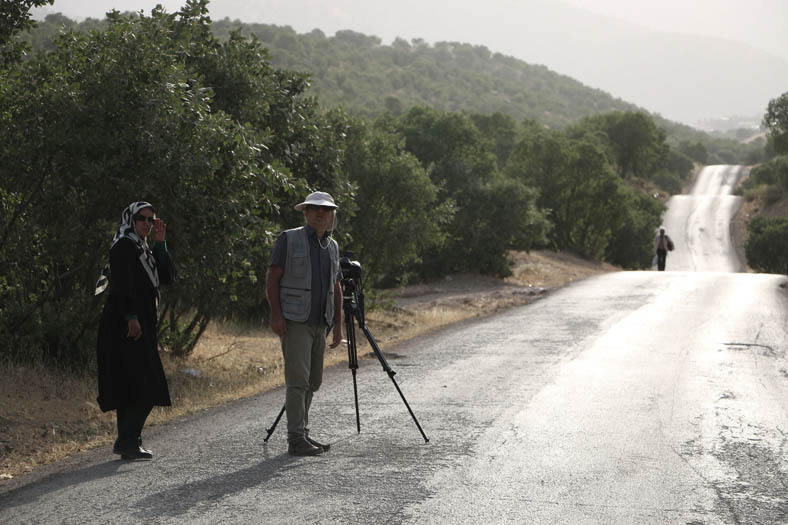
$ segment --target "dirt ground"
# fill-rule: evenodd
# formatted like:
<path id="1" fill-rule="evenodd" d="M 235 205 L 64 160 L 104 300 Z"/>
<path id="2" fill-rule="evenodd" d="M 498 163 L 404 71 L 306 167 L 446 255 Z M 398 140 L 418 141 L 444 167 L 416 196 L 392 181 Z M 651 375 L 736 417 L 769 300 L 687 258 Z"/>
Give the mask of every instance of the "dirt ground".
<path id="1" fill-rule="evenodd" d="M 10 366 L 0 370 L 4 378 L 0 385 L 0 483 L 37 467 L 89 448 L 111 445 L 115 432 L 114 413 L 102 414 L 95 402 L 95 378 L 90 374 L 78 376 L 55 370 Z M 560 286 L 599 273 L 618 270 L 613 266 L 591 262 L 570 255 L 543 251 L 512 253 L 514 275 L 504 280 L 476 275 L 455 275 L 436 282 L 407 287 L 384 295 L 381 302 L 385 307 L 367 313 L 367 323 L 384 353 L 388 345 L 406 340 L 450 324 L 474 317 L 489 315 L 502 309 L 533 302 Z M 173 400 L 173 407 L 153 409 L 147 425 L 159 424 L 195 411 L 259 393 L 283 384 L 279 343 L 273 332 L 257 327 L 213 325 L 208 330 L 189 359 L 175 359 L 164 353 L 163 358 Z M 346 345 L 327 352 L 326 366 L 348 361 Z M 359 342 L 359 357 L 371 353 L 365 340 Z"/>

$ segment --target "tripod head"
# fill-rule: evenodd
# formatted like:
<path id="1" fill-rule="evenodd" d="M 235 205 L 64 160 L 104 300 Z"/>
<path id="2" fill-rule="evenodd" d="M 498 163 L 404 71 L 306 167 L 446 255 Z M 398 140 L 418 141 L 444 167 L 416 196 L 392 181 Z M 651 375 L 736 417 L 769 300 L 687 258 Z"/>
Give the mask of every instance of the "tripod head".
<path id="1" fill-rule="evenodd" d="M 359 324 L 364 325 L 364 309 L 362 285 L 362 266 L 360 262 L 356 260 L 351 260 L 347 253 L 340 260 L 340 268 L 342 273 L 341 286 L 343 294 L 343 307 L 345 311 L 346 319 L 355 316 L 359 317 Z"/>
<path id="2" fill-rule="evenodd" d="M 340 258 L 340 267 L 342 271 L 343 280 L 348 279 L 358 280 L 360 285 L 362 270 L 362 266 L 360 262 L 356 260 L 351 260 L 349 255 L 347 253 Z"/>

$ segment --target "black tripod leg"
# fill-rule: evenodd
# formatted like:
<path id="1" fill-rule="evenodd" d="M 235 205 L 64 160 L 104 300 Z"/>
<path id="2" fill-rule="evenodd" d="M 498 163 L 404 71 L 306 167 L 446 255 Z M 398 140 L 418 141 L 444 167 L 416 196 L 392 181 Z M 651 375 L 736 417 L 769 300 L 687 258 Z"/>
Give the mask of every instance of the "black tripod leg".
<path id="1" fill-rule="evenodd" d="M 382 366 L 389 376 L 416 425 L 426 443 L 430 440 L 426 435 L 413 412 L 399 386 L 394 378 L 395 372 L 391 369 L 368 328 L 366 325 L 360 325 L 372 348 L 375 354 Z"/>
<path id="2" fill-rule="evenodd" d="M 352 369 L 353 383 L 355 403 L 356 418 L 357 426 L 357 433 L 360 433 L 360 421 L 359 410 L 358 395 L 356 377 L 356 369 Z"/>
<path id="3" fill-rule="evenodd" d="M 286 405 L 283 406 L 278 415 L 275 419 L 271 427 L 267 429 L 267 436 L 263 439 L 266 443 L 275 430 L 286 409 Z"/>
<path id="4" fill-rule="evenodd" d="M 394 372 L 390 370 L 388 374 L 390 378 L 412 418 L 417 427 L 426 443 L 429 442 L 429 438 L 426 435 L 419 423 L 414 413 L 408 403 L 406 399 L 399 386 L 394 378 Z"/>
<path id="5" fill-rule="evenodd" d="M 360 433 L 360 421 L 356 372 L 358 368 L 358 363 L 354 325 L 353 306 L 351 298 L 353 296 L 348 296 L 343 305 L 345 317 L 345 322 L 346 336 L 348 351 L 348 365 L 352 372 L 357 428 L 357 432 Z"/>

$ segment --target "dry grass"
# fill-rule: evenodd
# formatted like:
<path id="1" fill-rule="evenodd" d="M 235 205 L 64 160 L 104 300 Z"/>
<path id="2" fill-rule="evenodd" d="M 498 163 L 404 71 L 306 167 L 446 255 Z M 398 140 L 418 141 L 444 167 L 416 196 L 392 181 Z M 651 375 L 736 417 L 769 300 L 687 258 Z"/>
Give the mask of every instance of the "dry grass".
<path id="1" fill-rule="evenodd" d="M 0 476 L 8 477 L 100 443 L 114 428 L 114 417 L 102 414 L 95 402 L 94 379 L 39 367 L 30 368 L 14 366 L 7 366 L 2 369 L 3 380 L 0 384 L 0 459 Z"/>
<path id="2" fill-rule="evenodd" d="M 42 465 L 84 450 L 111 444 L 115 436 L 115 412 L 102 413 L 96 403 L 96 384 L 94 375 L 75 375 L 49 369 L 5 366 L 0 371 L 4 379 L 0 384 L 0 482 Z M 474 275 L 460 275 L 429 284 L 409 287 L 389 294 L 390 308 L 367 313 L 367 322 L 385 354 L 386 346 L 407 340 L 450 324 L 535 300 L 547 290 L 596 273 L 614 270 L 612 266 L 589 262 L 570 255 L 547 252 L 513 253 L 514 275 L 505 281 Z M 256 394 L 278 386 L 283 382 L 281 351 L 278 338 L 266 329 L 214 324 L 207 330 L 192 355 L 185 359 L 176 359 L 166 354 L 162 356 L 174 406 L 154 409 L 148 421 L 148 425 L 155 425 L 199 410 Z M 347 361 L 346 345 L 327 351 L 326 366 Z M 364 338 L 359 338 L 359 357 L 371 352 Z"/>

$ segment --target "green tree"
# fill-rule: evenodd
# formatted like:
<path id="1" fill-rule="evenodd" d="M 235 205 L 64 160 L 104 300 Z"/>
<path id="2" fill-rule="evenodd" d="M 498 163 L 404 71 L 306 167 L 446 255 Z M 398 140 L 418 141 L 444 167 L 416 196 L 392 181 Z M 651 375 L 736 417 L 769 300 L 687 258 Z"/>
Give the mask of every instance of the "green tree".
<path id="1" fill-rule="evenodd" d="M 511 263 L 508 257 L 509 250 L 526 251 L 545 244 L 549 223 L 541 210 L 536 207 L 537 192 L 534 188 L 497 172 L 492 179 L 477 189 L 472 204 L 457 212 L 465 214 L 458 222 L 462 236 L 457 236 L 457 243 L 444 253 L 444 257 L 460 256 L 472 262 L 463 267 L 486 274 L 505 277 L 511 274 Z"/>
<path id="2" fill-rule="evenodd" d="M 740 185 L 737 189 L 737 192 L 747 195 L 753 192 L 761 192 L 765 196 L 766 204 L 770 205 L 783 198 L 788 191 L 788 155 L 782 155 L 752 168 L 749 175 Z"/>
<path id="3" fill-rule="evenodd" d="M 605 253 L 605 260 L 611 263 L 625 268 L 636 269 L 648 269 L 651 265 L 653 253 L 653 235 L 655 227 L 665 210 L 664 204 L 651 196 L 634 190 L 623 185 L 619 193 L 621 199 L 624 205 L 611 230 L 611 235 Z"/>
<path id="4" fill-rule="evenodd" d="M 427 105 L 443 111 L 488 114 L 504 112 L 519 122 L 526 118 L 533 119 L 552 129 L 564 129 L 584 117 L 615 111 L 639 111 L 636 107 L 599 90 L 591 89 L 570 78 L 556 74 L 543 66 L 532 65 L 499 53 L 492 53 L 483 47 L 455 42 L 441 42 L 430 46 L 419 38 L 410 43 L 398 38 L 389 45 L 382 45 L 379 39 L 350 32 L 328 37 L 317 29 L 304 34 L 297 34 L 292 27 L 261 24 L 246 24 L 226 18 L 210 24 L 214 34 L 222 40 L 227 39 L 233 30 L 240 30 L 245 35 L 256 35 L 270 52 L 275 67 L 311 73 L 311 93 L 320 98 L 323 108 L 342 107 L 351 114 L 372 119 L 387 111 L 396 115 L 399 109 L 406 112 L 410 107 Z M 699 142 L 708 149 L 709 163 L 742 163 L 762 148 L 755 143 L 743 144 L 731 138 L 714 137 L 696 129 L 654 116 L 655 123 L 667 132 L 669 144 L 675 148 L 682 141 Z M 57 34 L 59 27 L 45 28 L 46 22 L 32 32 L 44 34 L 32 40 L 39 49 L 45 48 L 47 35 Z M 96 19 L 78 23 L 80 30 L 87 31 L 96 27 Z"/>
<path id="5" fill-rule="evenodd" d="M 604 254 L 615 220 L 621 215 L 619 189 L 620 182 L 611 169 L 604 154 L 597 145 L 588 140 L 574 141 L 559 132 L 540 132 L 526 138 L 519 143 L 506 168 L 507 174 L 539 190 L 538 207 L 547 211 L 552 228 L 549 235 L 552 245 L 559 250 L 569 250 L 588 257 L 601 258 Z"/>
<path id="6" fill-rule="evenodd" d="M 745 252 L 748 265 L 760 272 L 783 274 L 788 274 L 788 218 L 782 218 L 772 219 L 761 216 L 752 220 L 748 227 L 748 239 L 745 245 Z"/>
<path id="7" fill-rule="evenodd" d="M 610 161 L 621 178 L 636 177 L 647 179 L 660 168 L 664 166 L 668 150 L 665 144 L 665 133 L 657 127 L 652 118 L 643 112 L 615 112 L 584 119 L 574 130 L 570 130 L 570 135 L 576 138 L 581 134 L 590 133 L 600 139 L 606 139 L 606 149 Z"/>
<path id="8" fill-rule="evenodd" d="M 427 170 L 432 181 L 439 189 L 438 201 L 452 201 L 457 210 L 444 230 L 446 240 L 443 250 L 424 254 L 424 274 L 435 275 L 457 271 L 480 271 L 491 274 L 509 275 L 507 256 L 509 249 L 527 250 L 542 240 L 546 226 L 543 215 L 535 208 L 535 192 L 498 172 L 495 154 L 489 150 L 490 144 L 467 116 L 454 113 L 443 113 L 432 109 L 417 107 L 410 110 L 399 122 L 399 128 L 404 136 L 406 148 L 416 156 Z M 493 221 L 493 217 L 500 217 L 500 208 L 509 209 L 509 220 Z"/>
<path id="9" fill-rule="evenodd" d="M 170 226 L 168 240 L 178 266 L 180 281 L 162 297 L 163 341 L 178 353 L 190 352 L 211 317 L 236 315 L 260 304 L 270 244 L 281 223 L 279 202 L 291 202 L 313 183 L 331 185 L 340 201 L 348 199 L 350 185 L 333 179 L 341 161 L 342 115 L 318 114 L 315 102 L 302 96 L 303 76 L 273 69 L 259 44 L 238 39 L 221 44 L 211 35 L 205 1 L 193 1 L 171 16 L 156 8 L 150 16 L 110 14 L 107 30 L 86 35 L 72 31 L 58 39 L 56 50 L 0 72 L 0 233 L 3 243 L 0 265 L 7 270 L 0 279 L 0 345 L 17 357 L 42 355 L 77 366 L 92 361 L 93 329 L 101 304 L 90 293 L 97 274 L 106 259 L 109 240 L 119 220 L 119 213 L 131 200 L 151 201 Z M 228 85 L 217 82 L 219 69 L 234 72 L 238 94 L 218 101 L 216 93 Z M 281 136 L 291 136 L 290 148 L 275 141 Z M 210 70 L 218 55 L 228 62 Z M 233 97 L 252 106 L 229 105 Z M 290 175 L 290 167 L 300 170 L 299 178 Z M 251 125 L 270 118 L 265 127 Z"/>
<path id="10" fill-rule="evenodd" d="M 652 175 L 651 180 L 658 186 L 670 194 L 680 194 L 682 190 L 681 180 L 675 173 L 666 169 L 661 169 Z"/>
<path id="11" fill-rule="evenodd" d="M 782 154 L 788 154 L 788 91 L 779 97 L 771 100 L 768 105 L 766 113 L 763 119 L 763 124 L 768 131 L 773 143 L 775 151 Z"/>
<path id="12" fill-rule="evenodd" d="M 211 89 L 213 96 L 211 102 L 213 112 L 223 111 L 239 122 L 245 123 L 262 133 L 265 146 L 260 152 L 260 159 L 269 163 L 276 161 L 303 180 L 310 187 L 330 192 L 340 200 L 350 189 L 341 169 L 343 142 L 347 129 L 347 117 L 341 110 L 321 111 L 315 98 L 305 96 L 310 84 L 308 74 L 280 70 L 271 66 L 269 55 L 256 37 L 246 38 L 238 31 L 231 32 L 227 40 L 220 41 L 212 37 L 209 25 L 203 22 L 195 30 L 199 36 L 193 45 L 202 47 L 184 58 L 201 76 L 203 84 Z M 284 219 L 289 220 L 296 218 L 298 214 L 289 214 Z"/>
<path id="13" fill-rule="evenodd" d="M 692 142 L 688 140 L 683 140 L 679 142 L 678 151 L 693 160 L 701 164 L 707 164 L 709 155 L 706 146 L 701 143 L 700 141 Z"/>
<path id="14" fill-rule="evenodd" d="M 679 180 L 685 180 L 689 178 L 695 166 L 693 159 L 679 151 L 673 149 L 666 145 L 665 147 L 667 152 L 665 159 L 665 169 L 676 175 Z"/>
<path id="15" fill-rule="evenodd" d="M 503 169 L 517 142 L 518 138 L 517 122 L 510 116 L 500 112 L 488 115 L 480 114 L 473 114 L 469 116 L 484 138 L 489 144 L 487 148 L 495 154 L 498 168 Z"/>
<path id="16" fill-rule="evenodd" d="M 34 7 L 54 4 L 54 0 L 0 0 L 0 67 L 5 67 L 19 60 L 28 47 L 26 42 L 16 40 L 15 38 L 20 32 L 31 29 L 36 25 L 29 11 Z"/>
<path id="17" fill-rule="evenodd" d="M 373 128 L 360 120 L 355 121 L 349 131 L 343 166 L 356 189 L 355 196 L 357 208 L 350 224 L 351 241 L 345 248 L 351 249 L 363 263 L 368 282 L 388 285 L 406 282 L 421 261 L 420 253 L 441 245 L 440 224 L 451 219 L 453 210 L 450 202 L 437 203 L 437 190 L 419 161 L 404 148 L 404 141 L 383 118 Z"/>

